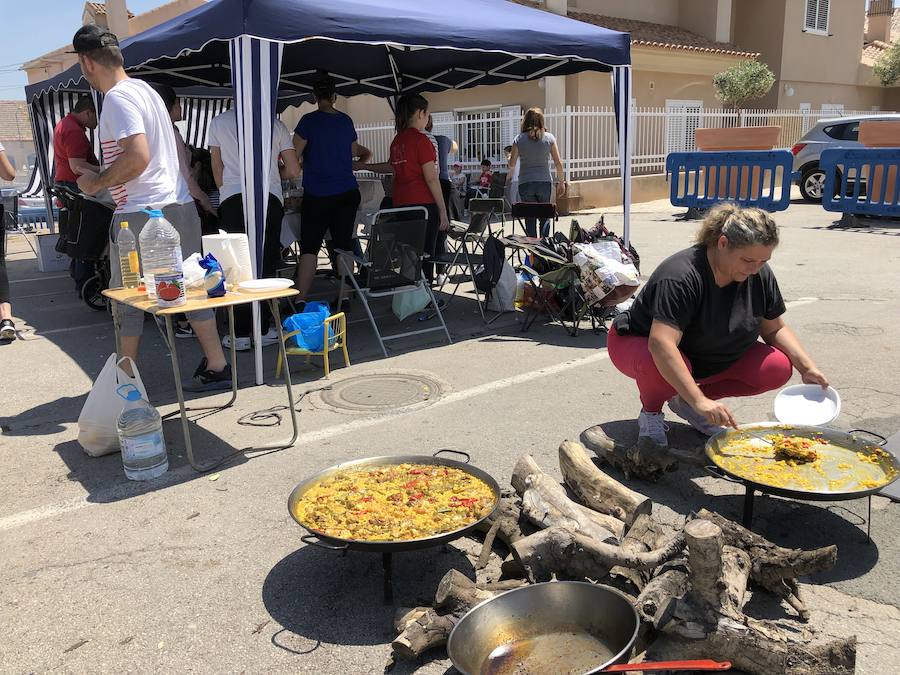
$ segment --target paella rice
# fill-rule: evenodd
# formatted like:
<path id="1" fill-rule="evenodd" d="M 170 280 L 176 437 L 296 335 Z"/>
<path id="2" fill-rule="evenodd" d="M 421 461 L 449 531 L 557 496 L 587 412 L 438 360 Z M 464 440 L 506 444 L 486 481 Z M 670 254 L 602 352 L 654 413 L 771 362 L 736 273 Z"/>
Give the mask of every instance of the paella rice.
<path id="1" fill-rule="evenodd" d="M 462 470 L 446 466 L 403 463 L 394 465 L 343 470 L 326 477 L 304 493 L 294 506 L 294 516 L 303 524 L 315 532 L 334 538 L 370 541 L 396 541 L 426 538 L 462 528 L 486 516 L 494 508 L 496 497 L 489 484 Z"/>

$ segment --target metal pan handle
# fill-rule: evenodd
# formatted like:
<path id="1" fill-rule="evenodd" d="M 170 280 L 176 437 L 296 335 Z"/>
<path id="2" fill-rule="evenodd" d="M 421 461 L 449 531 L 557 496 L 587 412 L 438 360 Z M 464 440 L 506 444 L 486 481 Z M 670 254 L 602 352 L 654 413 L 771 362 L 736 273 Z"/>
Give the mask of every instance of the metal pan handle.
<path id="1" fill-rule="evenodd" d="M 451 449 L 445 449 L 440 449 L 434 452 L 432 456 L 436 457 L 444 453 L 449 453 L 459 455 L 465 458 L 463 462 L 467 464 L 470 463 L 471 457 L 468 453 Z"/>
<path id="2" fill-rule="evenodd" d="M 846 432 L 851 434 L 856 433 L 860 433 L 867 434 L 881 440 L 879 445 L 883 445 L 887 442 L 887 438 L 884 437 L 879 434 L 863 429 L 853 429 Z"/>
<path id="3" fill-rule="evenodd" d="M 312 534 L 306 534 L 301 537 L 301 541 L 309 545 L 332 551 L 347 552 L 349 545 L 347 544 L 336 546 L 330 545 L 322 542 L 319 538 Z"/>
<path id="4" fill-rule="evenodd" d="M 708 465 L 703 467 L 707 472 L 713 476 L 736 484 L 745 485 L 743 480 L 734 478 L 726 474 L 720 467 L 713 465 Z"/>

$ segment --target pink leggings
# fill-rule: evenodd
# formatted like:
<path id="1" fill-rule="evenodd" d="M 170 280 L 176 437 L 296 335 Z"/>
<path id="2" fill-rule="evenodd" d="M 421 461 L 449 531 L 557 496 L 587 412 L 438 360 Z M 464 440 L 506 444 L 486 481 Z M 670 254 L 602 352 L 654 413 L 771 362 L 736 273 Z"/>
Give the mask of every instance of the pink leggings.
<path id="1" fill-rule="evenodd" d="M 715 400 L 727 397 L 752 396 L 781 387 L 788 381 L 792 373 L 792 366 L 787 356 L 776 348 L 757 341 L 738 360 L 723 372 L 701 379 L 697 382 L 704 395 L 710 399 Z M 619 335 L 613 326 L 608 334 L 608 351 L 612 362 L 619 371 L 636 380 L 644 412 L 659 413 L 664 404 L 677 393 L 659 372 L 649 350 L 647 337 Z M 682 351 L 681 356 L 690 371 L 692 365 Z"/>

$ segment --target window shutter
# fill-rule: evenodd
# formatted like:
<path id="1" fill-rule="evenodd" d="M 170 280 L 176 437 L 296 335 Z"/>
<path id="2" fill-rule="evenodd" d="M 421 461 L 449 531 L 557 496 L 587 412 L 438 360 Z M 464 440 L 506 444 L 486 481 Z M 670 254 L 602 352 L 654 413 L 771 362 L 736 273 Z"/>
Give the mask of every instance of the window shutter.
<path id="1" fill-rule="evenodd" d="M 806 0 L 806 9 L 804 21 L 804 29 L 809 30 L 827 33 L 828 27 L 829 11 L 830 0 Z"/>

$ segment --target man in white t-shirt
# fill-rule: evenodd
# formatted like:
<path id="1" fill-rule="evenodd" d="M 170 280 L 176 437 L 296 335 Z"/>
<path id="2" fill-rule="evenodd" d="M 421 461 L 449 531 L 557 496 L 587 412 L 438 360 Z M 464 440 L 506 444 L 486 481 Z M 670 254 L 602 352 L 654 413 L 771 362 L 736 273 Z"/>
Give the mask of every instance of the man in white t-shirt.
<path id="1" fill-rule="evenodd" d="M 246 233 L 243 205 L 241 173 L 241 160 L 238 147 L 236 110 L 230 109 L 215 117 L 210 123 L 208 139 L 214 178 L 219 188 L 220 204 L 218 213 L 220 227 L 229 232 Z M 269 188 L 261 277 L 275 276 L 281 255 L 280 233 L 284 212 L 281 180 L 298 178 L 300 171 L 300 163 L 289 132 L 281 120 L 273 119 L 272 136 L 272 152 L 269 175 Z M 238 307 L 235 311 L 235 349 L 248 351 L 251 347 L 252 317 L 249 307 Z M 278 342 L 277 328 L 270 325 L 271 313 L 264 304 L 261 314 L 262 345 L 267 346 Z M 230 336 L 224 336 L 223 345 L 230 347 Z"/>
<path id="2" fill-rule="evenodd" d="M 137 239 L 149 216 L 142 209 L 160 209 L 180 234 L 182 252 L 185 257 L 201 250 L 201 227 L 198 213 L 193 203 L 179 203 L 186 190 L 180 171 L 174 135 L 168 112 L 158 94 L 145 82 L 127 77 L 123 67 L 123 59 L 115 35 L 97 25 L 87 25 L 78 30 L 73 39 L 73 47 L 86 80 L 105 95 L 98 128 L 104 166 L 99 173 L 85 172 L 78 179 L 78 186 L 86 194 L 92 195 L 108 187 L 117 205 L 110 235 L 111 287 L 122 286 L 119 258 L 115 239 L 124 220 Z M 231 384 L 231 368 L 227 363 L 219 340 L 213 311 L 206 310 L 187 315 L 205 355 L 191 380 L 183 385 L 187 391 L 203 391 L 229 388 Z M 120 356 L 136 360 L 143 326 L 143 312 L 119 305 Z"/>

